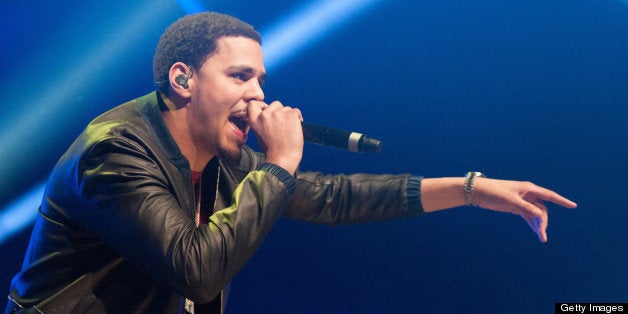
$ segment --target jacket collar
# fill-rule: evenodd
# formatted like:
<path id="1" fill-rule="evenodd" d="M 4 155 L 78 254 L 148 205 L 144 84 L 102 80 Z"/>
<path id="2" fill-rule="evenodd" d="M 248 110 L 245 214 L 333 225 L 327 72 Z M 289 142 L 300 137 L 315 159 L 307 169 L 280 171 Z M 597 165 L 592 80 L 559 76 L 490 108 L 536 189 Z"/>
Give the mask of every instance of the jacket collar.
<path id="1" fill-rule="evenodd" d="M 189 163 L 183 155 L 167 127 L 164 121 L 161 112 L 168 110 L 166 105 L 161 98 L 159 92 L 155 91 L 139 98 L 136 101 L 139 111 L 143 118 L 147 123 L 159 145 L 171 162 L 180 169 L 185 169 L 189 172 L 191 171 Z"/>

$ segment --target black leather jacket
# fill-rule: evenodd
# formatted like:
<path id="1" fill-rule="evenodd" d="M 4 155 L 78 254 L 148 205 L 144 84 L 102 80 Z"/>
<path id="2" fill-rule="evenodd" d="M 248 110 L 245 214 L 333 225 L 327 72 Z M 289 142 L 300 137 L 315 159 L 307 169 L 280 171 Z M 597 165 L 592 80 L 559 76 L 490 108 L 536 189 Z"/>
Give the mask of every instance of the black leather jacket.
<path id="1" fill-rule="evenodd" d="M 96 118 L 75 141 L 59 161 L 51 173 L 21 272 L 12 281 L 7 312 L 17 304 L 29 308 L 35 305 L 44 312 L 127 312 L 180 313 L 185 297 L 199 304 L 213 300 L 256 251 L 280 215 L 317 223 L 340 224 L 388 220 L 414 216 L 422 213 L 419 197 L 420 178 L 408 175 L 327 175 L 311 172 L 299 172 L 294 177 L 278 166 L 265 162 L 263 155 L 244 146 L 239 161 L 226 162 L 215 159 L 204 170 L 202 182 L 202 206 L 214 210 L 208 223 L 196 227 L 194 195 L 190 167 L 165 126 L 161 114 L 165 107 L 158 94 L 154 92 L 117 107 Z"/>

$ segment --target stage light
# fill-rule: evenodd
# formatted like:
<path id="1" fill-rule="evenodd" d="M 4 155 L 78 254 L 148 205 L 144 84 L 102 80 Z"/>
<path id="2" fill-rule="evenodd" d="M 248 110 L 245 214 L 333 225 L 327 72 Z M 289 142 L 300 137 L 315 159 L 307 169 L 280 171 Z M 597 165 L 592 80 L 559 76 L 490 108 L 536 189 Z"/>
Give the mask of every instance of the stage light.
<path id="1" fill-rule="evenodd" d="M 5 240 L 9 238 L 14 234 L 31 225 L 35 218 L 38 212 L 38 207 L 41 201 L 45 185 L 42 183 L 21 196 L 3 210 L 0 214 L 0 244 L 4 243 Z"/>
<path id="2" fill-rule="evenodd" d="M 297 52 L 302 51 L 308 46 L 313 44 L 317 41 L 353 18 L 363 13 L 368 9 L 382 0 L 347 0 L 343 1 L 335 0 L 327 0 L 323 1 L 315 1 L 295 11 L 295 12 L 272 27 L 262 32 L 262 36 L 264 39 L 263 48 L 265 59 L 265 66 L 270 70 L 279 66 L 295 56 Z"/>

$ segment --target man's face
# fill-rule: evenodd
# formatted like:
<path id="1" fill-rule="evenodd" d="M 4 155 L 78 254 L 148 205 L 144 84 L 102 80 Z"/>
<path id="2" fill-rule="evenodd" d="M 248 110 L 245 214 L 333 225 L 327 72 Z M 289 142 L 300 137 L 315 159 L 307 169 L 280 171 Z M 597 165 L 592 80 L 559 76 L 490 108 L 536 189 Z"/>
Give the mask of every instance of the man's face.
<path id="1" fill-rule="evenodd" d="M 247 103 L 253 100 L 263 101 L 264 95 L 261 87 L 265 79 L 265 71 L 261 46 L 256 41 L 243 37 L 223 37 L 218 40 L 217 50 L 202 66 L 198 73 L 194 73 L 196 81 L 189 106 L 191 115 L 190 119 L 192 136 L 196 148 L 205 152 L 221 158 L 230 159 L 238 157 L 241 148 L 246 142 L 250 128 L 246 117 Z"/>

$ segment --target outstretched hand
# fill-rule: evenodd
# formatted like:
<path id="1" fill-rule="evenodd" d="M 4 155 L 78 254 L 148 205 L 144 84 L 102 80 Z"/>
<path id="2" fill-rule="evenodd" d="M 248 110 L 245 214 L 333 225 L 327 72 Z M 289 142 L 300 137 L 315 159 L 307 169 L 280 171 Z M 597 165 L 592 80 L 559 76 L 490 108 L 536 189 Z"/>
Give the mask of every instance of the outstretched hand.
<path id="1" fill-rule="evenodd" d="M 567 208 L 574 208 L 578 205 L 555 192 L 528 182 L 512 181 L 481 178 L 476 178 L 474 185 L 475 198 L 479 206 L 487 209 L 504 212 L 508 212 L 519 215 L 524 219 L 538 236 L 541 242 L 547 242 L 548 210 L 543 201 L 548 201 Z"/>

